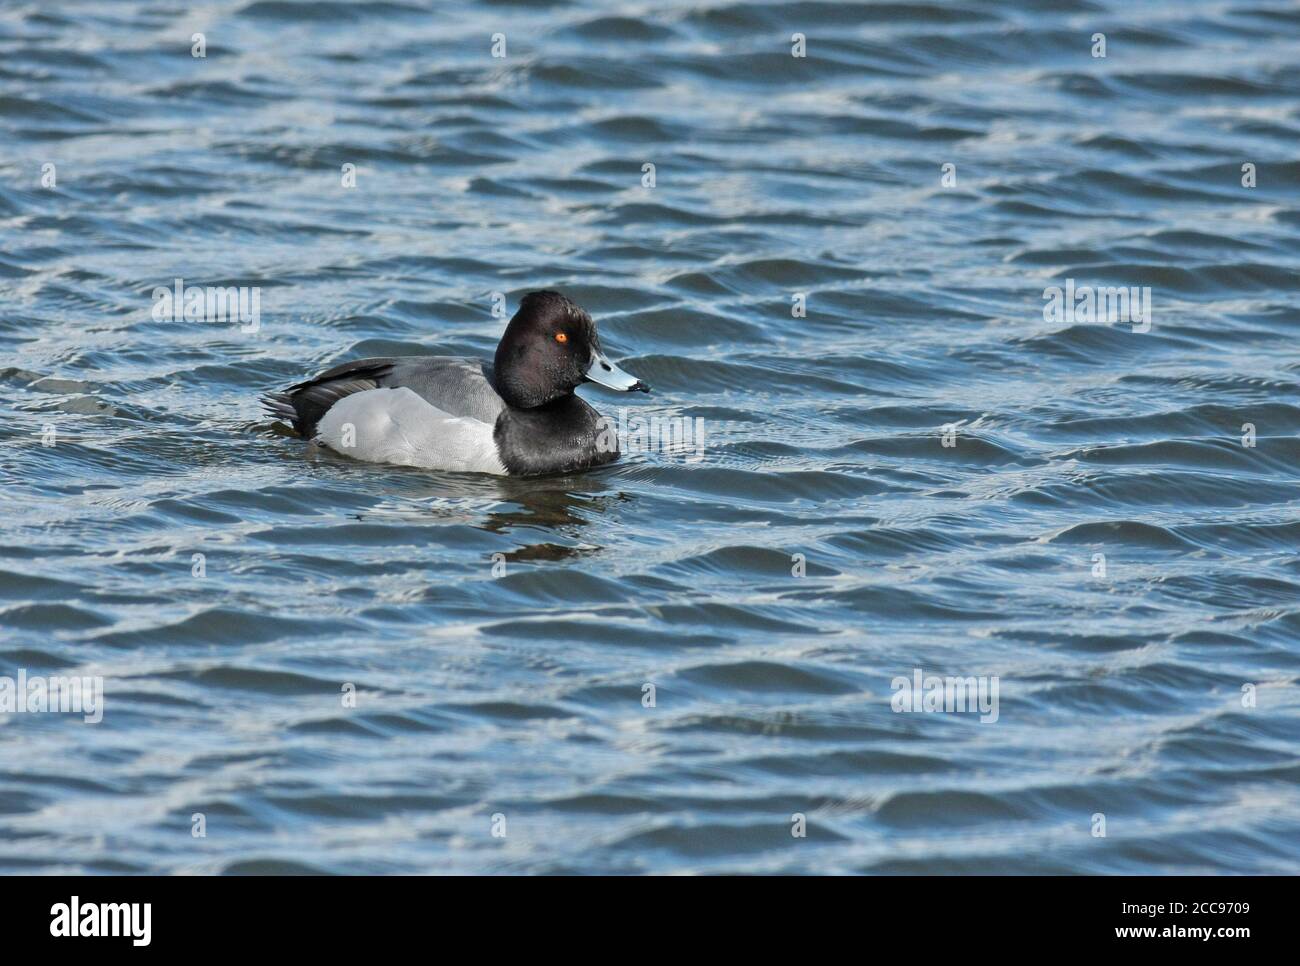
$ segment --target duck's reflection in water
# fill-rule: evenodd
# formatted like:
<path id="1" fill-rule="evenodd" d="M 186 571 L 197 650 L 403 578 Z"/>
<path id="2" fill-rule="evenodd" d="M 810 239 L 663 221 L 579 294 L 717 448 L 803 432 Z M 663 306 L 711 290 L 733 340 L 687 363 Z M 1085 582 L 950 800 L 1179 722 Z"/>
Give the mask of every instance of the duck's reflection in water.
<path id="1" fill-rule="evenodd" d="M 604 548 L 589 540 L 600 528 L 592 524 L 605 514 L 611 503 L 628 499 L 624 492 L 611 489 L 595 473 L 536 479 L 505 479 L 499 482 L 502 504 L 487 513 L 487 518 L 480 524 L 481 528 L 496 533 L 524 530 L 535 530 L 569 537 L 576 542 L 564 544 L 548 541 L 526 543 L 502 555 L 508 561 L 535 561 L 572 559 L 597 553 Z"/>
<path id="2" fill-rule="evenodd" d="M 608 474 L 590 473 L 530 478 L 443 476 L 401 493 L 401 505 L 380 505 L 360 516 L 412 516 L 412 502 L 420 507 L 416 515 L 427 521 L 431 515 L 440 523 L 461 524 L 494 533 L 521 536 L 533 532 L 553 538 L 520 545 L 510 551 L 500 551 L 506 561 L 533 561 L 574 559 L 599 552 L 604 547 L 592 541 L 593 535 L 600 532 L 599 521 L 611 504 L 631 498 L 625 491 L 611 487 L 602 477 Z"/>

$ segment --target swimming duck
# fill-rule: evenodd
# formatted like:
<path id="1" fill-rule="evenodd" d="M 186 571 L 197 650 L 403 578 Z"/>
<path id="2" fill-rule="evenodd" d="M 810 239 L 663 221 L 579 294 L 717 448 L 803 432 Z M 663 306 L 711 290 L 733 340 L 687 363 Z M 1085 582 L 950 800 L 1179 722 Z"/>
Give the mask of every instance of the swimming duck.
<path id="1" fill-rule="evenodd" d="M 538 291 L 525 295 L 501 338 L 492 363 L 447 355 L 364 359 L 341 364 L 309 380 L 262 397 L 269 414 L 287 421 L 300 436 L 356 459 L 434 469 L 521 476 L 581 471 L 613 461 L 619 455 L 616 439 L 600 415 L 573 391 L 587 381 L 615 390 L 649 392 L 649 386 L 610 361 L 602 351 L 595 325 L 588 313 L 558 291 Z"/>

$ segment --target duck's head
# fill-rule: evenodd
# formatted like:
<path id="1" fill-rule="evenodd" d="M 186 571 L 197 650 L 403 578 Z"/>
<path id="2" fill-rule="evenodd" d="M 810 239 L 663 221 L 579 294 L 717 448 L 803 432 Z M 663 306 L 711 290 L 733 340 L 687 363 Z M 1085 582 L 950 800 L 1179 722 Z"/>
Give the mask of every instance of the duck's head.
<path id="1" fill-rule="evenodd" d="M 521 408 L 534 408 L 570 394 L 579 385 L 588 381 L 619 391 L 650 391 L 648 386 L 610 361 L 603 353 L 595 325 L 589 314 L 565 296 L 553 291 L 539 291 L 526 294 L 502 337 L 495 354 L 494 371 L 498 391 L 508 404 Z"/>

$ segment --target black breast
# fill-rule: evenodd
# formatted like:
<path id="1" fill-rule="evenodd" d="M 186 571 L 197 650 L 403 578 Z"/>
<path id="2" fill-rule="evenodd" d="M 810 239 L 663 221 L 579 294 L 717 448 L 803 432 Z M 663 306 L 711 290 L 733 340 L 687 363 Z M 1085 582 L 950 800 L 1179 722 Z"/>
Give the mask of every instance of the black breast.
<path id="1" fill-rule="evenodd" d="M 494 437 L 498 453 L 509 474 L 523 476 L 582 471 L 615 460 L 619 454 L 615 429 L 583 400 L 571 394 L 544 406 L 528 409 L 508 407 L 499 415 L 494 428 Z"/>

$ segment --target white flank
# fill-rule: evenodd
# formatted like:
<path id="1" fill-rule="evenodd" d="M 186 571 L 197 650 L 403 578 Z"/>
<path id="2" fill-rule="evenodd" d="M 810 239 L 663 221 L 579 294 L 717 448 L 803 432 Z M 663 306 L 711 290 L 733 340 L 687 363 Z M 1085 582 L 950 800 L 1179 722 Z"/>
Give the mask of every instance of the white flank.
<path id="1" fill-rule="evenodd" d="M 327 411 L 318 424 L 316 441 L 340 453 L 361 460 L 461 472 L 478 472 L 505 475 L 506 471 L 498 456 L 493 437 L 493 426 L 468 417 L 455 417 L 433 406 L 410 389 L 402 387 L 367 390 L 344 397 Z"/>

